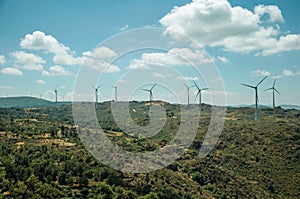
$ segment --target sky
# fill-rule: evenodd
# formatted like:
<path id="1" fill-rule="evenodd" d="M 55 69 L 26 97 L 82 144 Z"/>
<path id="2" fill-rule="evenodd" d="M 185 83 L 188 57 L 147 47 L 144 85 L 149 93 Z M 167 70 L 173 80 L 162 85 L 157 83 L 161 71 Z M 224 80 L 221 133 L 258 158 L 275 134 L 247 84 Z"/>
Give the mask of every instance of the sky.
<path id="1" fill-rule="evenodd" d="M 187 103 L 187 92 L 184 84 L 190 87 L 190 103 L 198 103 L 196 96 L 198 90 L 193 81 L 201 88 L 210 87 L 208 91 L 202 93 L 203 103 L 234 105 L 254 103 L 254 90 L 240 85 L 243 83 L 255 86 L 264 77 L 269 76 L 259 87 L 259 104 L 272 105 L 272 93 L 263 90 L 271 88 L 276 77 L 276 87 L 280 94 L 276 96 L 276 104 L 300 105 L 300 93 L 298 87 L 300 80 L 300 22 L 297 15 L 300 1 L 296 0 L 284 1 L 255 0 L 251 1 L 231 0 L 199 0 L 189 1 L 183 0 L 161 1 L 157 0 L 105 1 L 29 0 L 25 1 L 9 0 L 0 0 L 0 97 L 23 96 L 35 96 L 54 101 L 54 90 L 58 89 L 58 100 L 95 100 L 94 86 L 99 86 L 99 101 L 111 100 L 114 96 L 114 85 L 118 86 L 118 100 L 149 100 L 149 92 L 140 89 L 149 89 L 157 82 L 157 86 L 153 90 L 153 99 L 168 101 L 174 103 Z M 218 100 L 226 95 L 226 101 Z"/>

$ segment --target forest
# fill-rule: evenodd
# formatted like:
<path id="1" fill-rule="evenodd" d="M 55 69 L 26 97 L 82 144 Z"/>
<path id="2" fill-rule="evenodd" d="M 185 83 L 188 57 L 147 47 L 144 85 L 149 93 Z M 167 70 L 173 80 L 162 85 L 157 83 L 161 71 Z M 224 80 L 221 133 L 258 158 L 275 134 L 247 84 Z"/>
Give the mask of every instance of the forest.
<path id="1" fill-rule="evenodd" d="M 256 122 L 252 119 L 255 111 L 251 108 L 228 108 L 222 133 L 214 149 L 205 158 L 199 158 L 198 153 L 209 124 L 211 106 L 203 104 L 203 114 L 199 120 L 199 127 L 193 143 L 181 157 L 165 168 L 147 173 L 133 173 L 117 171 L 105 165 L 93 157 L 85 147 L 80 138 L 72 116 L 72 105 L 46 106 L 23 108 L 0 108 L 0 198 L 125 198 L 171 198 L 300 198 L 300 111 L 293 109 L 286 110 L 279 107 L 274 110 L 269 108 L 260 108 L 260 120 Z M 158 149 L 170 141 L 176 132 L 180 115 L 179 105 L 164 103 L 167 119 L 163 129 L 156 135 L 148 139 L 131 136 L 123 132 L 114 121 L 111 112 L 111 102 L 100 103 L 96 113 L 100 124 L 111 141 L 128 151 L 150 151 Z M 130 102 L 130 109 L 135 111 L 130 114 L 137 125 L 147 125 L 149 121 L 149 107 L 141 102 Z"/>

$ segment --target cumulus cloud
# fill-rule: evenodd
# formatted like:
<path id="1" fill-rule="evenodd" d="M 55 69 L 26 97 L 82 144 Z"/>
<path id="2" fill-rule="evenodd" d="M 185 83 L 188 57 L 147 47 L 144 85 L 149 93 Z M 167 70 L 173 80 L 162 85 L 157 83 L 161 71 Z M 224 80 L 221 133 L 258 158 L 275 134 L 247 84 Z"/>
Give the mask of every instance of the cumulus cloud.
<path id="1" fill-rule="evenodd" d="M 283 76 L 295 76 L 295 73 L 293 71 L 286 69 L 285 68 L 282 72 Z"/>
<path id="2" fill-rule="evenodd" d="M 276 79 L 278 79 L 282 77 L 281 75 L 273 75 L 275 76 L 271 76 L 271 78 Z"/>
<path id="3" fill-rule="evenodd" d="M 166 78 L 166 75 L 164 75 L 160 73 L 155 72 L 151 74 L 154 76 L 152 77 L 162 78 Z"/>
<path id="4" fill-rule="evenodd" d="M 253 76 L 268 76 L 272 74 L 268 71 L 263 70 L 259 69 L 256 70 L 251 72 L 250 74 Z"/>
<path id="5" fill-rule="evenodd" d="M 36 31 L 31 34 L 26 34 L 25 37 L 21 40 L 20 45 L 23 49 L 38 50 L 42 50 L 54 54 L 53 61 L 53 62 L 57 64 L 68 65 L 74 65 L 81 64 L 82 62 L 82 58 L 80 57 L 75 58 L 74 56 L 74 52 L 71 51 L 70 48 L 57 41 L 53 36 L 49 35 L 47 35 L 43 32 L 39 31 Z"/>
<path id="6" fill-rule="evenodd" d="M 0 89 L 6 89 L 4 90 L 8 89 L 12 89 L 13 87 L 14 86 L 1 85 L 0 84 Z"/>
<path id="7" fill-rule="evenodd" d="M 190 81 L 197 81 L 198 79 L 198 77 L 186 76 L 178 76 L 180 77 L 175 78 L 179 80 Z"/>
<path id="8" fill-rule="evenodd" d="M 66 75 L 70 75 L 72 74 L 64 69 L 66 68 L 62 68 L 64 67 L 57 65 L 53 65 L 55 66 L 50 66 L 49 71 L 44 70 L 43 72 L 42 70 L 42 75 L 45 76 L 56 76 L 63 75 L 68 76 Z"/>
<path id="9" fill-rule="evenodd" d="M 128 68 L 131 69 L 150 69 L 150 66 L 153 65 L 175 66 L 198 66 L 203 64 L 212 62 L 212 60 L 206 55 L 204 51 L 200 50 L 192 50 L 188 48 L 173 48 L 168 51 L 169 52 L 164 53 L 158 52 L 160 53 L 144 53 L 142 54 L 140 59 L 135 59 L 131 60 L 129 65 Z"/>
<path id="10" fill-rule="evenodd" d="M 233 6 L 226 0 L 194 0 L 194 1 L 183 6 L 173 8 L 171 12 L 170 12 L 160 19 L 160 23 L 165 27 L 167 32 L 178 39 L 178 35 L 172 31 L 178 32 L 191 37 L 204 46 L 205 45 L 213 47 L 220 46 L 227 50 L 242 53 L 256 52 L 257 55 L 269 55 L 285 51 L 296 50 L 300 50 L 300 36 L 297 34 L 283 34 L 280 30 L 280 26 L 274 22 L 284 22 L 280 9 L 276 6 L 268 6 L 260 5 L 255 7 L 253 12 L 239 6 Z"/>
<path id="11" fill-rule="evenodd" d="M 254 13 L 258 15 L 261 17 L 265 15 L 266 14 L 268 15 L 269 19 L 268 21 L 271 22 L 284 22 L 284 20 L 281 11 L 277 6 L 271 5 L 266 6 L 264 5 L 259 5 L 254 8 Z"/>
<path id="12" fill-rule="evenodd" d="M 224 63 L 228 63 L 229 61 L 226 57 L 222 56 L 218 56 L 217 58 L 219 58 L 217 59 Z"/>
<path id="13" fill-rule="evenodd" d="M 2 68 L 1 73 L 11 75 L 22 76 L 23 74 L 23 72 L 16 68 L 8 67 L 3 69 Z"/>
<path id="14" fill-rule="evenodd" d="M 45 60 L 39 56 L 31 53 L 27 53 L 23 51 L 19 51 L 11 53 L 11 57 L 12 55 L 15 59 L 14 64 L 15 62 L 16 66 L 20 66 L 25 69 L 30 70 L 42 71 L 43 69 L 43 65 L 41 65 L 45 63 Z"/>
<path id="15" fill-rule="evenodd" d="M 2 65 L 6 63 L 6 59 L 4 55 L 0 55 L 0 65 Z"/>
<path id="16" fill-rule="evenodd" d="M 46 71 L 42 71 L 42 75 L 45 76 L 50 76 L 50 72 Z"/>
<path id="17" fill-rule="evenodd" d="M 117 53 L 110 49 L 106 47 L 99 47 L 92 51 L 87 51 L 83 53 L 83 66 L 89 67 L 96 70 L 107 73 L 113 73 L 121 71 L 119 70 L 121 69 L 117 66 L 112 64 L 110 64 L 117 55 Z"/>
<path id="18" fill-rule="evenodd" d="M 35 82 L 35 83 L 40 84 L 45 84 L 46 82 L 44 80 L 40 79 L 36 81 Z"/>

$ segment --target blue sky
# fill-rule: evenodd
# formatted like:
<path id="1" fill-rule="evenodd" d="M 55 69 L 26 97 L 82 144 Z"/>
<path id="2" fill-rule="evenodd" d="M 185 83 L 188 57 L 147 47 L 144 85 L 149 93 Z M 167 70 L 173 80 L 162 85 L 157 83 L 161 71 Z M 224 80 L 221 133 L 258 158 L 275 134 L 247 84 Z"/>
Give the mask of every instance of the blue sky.
<path id="1" fill-rule="evenodd" d="M 196 80 L 200 87 L 209 87 L 209 79 L 200 75 L 191 67 L 186 67 L 180 62 L 175 62 L 168 50 L 174 52 L 174 47 L 166 50 L 146 49 L 132 52 L 124 56 L 120 56 L 116 49 L 105 48 L 106 42 L 111 40 L 114 35 L 123 34 L 135 28 L 152 27 L 164 28 L 168 31 L 175 31 L 190 37 L 200 44 L 211 58 L 223 81 L 228 105 L 254 104 L 254 91 L 240 84 L 244 83 L 254 85 L 266 75 L 270 75 L 259 88 L 260 103 L 271 105 L 271 92 L 264 92 L 264 89 L 271 87 L 274 79 L 277 78 L 277 88 L 281 94 L 277 96 L 277 104 L 293 104 L 300 105 L 300 93 L 298 88 L 300 77 L 300 24 L 296 9 L 300 7 L 300 1 L 267 1 L 209 0 L 187 1 L 142 1 L 138 0 L 126 1 L 46 1 L 30 0 L 25 1 L 3 0 L 0 3 L 0 71 L 0 96 L 12 96 L 29 95 L 46 98 L 50 100 L 54 99 L 54 89 L 58 88 L 59 100 L 71 100 L 77 75 L 82 65 L 94 65 L 93 69 L 104 75 L 98 82 L 86 79 L 86 90 L 90 89 L 82 99 L 89 100 L 94 100 L 94 93 L 91 85 L 101 84 L 100 93 L 100 100 L 110 100 L 113 95 L 112 85 L 119 84 L 119 99 L 126 99 L 126 93 L 131 95 L 129 99 L 144 100 L 149 99 L 149 93 L 139 91 L 141 87 L 149 88 L 154 81 L 160 84 L 154 91 L 154 98 L 174 102 L 179 101 L 186 104 L 186 91 L 182 83 L 193 85 L 192 80 Z M 203 102 L 211 103 L 211 92 L 217 97 L 216 91 L 212 90 L 204 94 Z M 187 56 L 202 56 L 201 52 L 194 49 L 190 51 L 175 51 L 180 53 L 191 53 Z M 167 68 L 152 65 L 147 62 L 155 62 L 159 58 Z M 106 73 L 103 68 L 108 60 L 115 60 Z M 169 32 L 169 38 L 175 42 L 182 42 Z M 195 102 L 195 94 L 196 90 L 192 87 L 191 102 Z M 168 86 L 168 82 L 174 86 Z M 134 70 L 134 75 L 130 74 Z"/>

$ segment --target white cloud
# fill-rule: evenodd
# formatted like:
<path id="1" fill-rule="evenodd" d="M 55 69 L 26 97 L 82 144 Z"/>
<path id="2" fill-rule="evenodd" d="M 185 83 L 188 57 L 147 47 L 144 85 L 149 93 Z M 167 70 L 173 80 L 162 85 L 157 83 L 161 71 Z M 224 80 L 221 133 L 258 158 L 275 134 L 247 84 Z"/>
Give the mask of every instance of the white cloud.
<path id="1" fill-rule="evenodd" d="M 13 87 L 14 86 L 1 85 L 0 84 L 0 89 L 6 89 L 4 90 L 8 89 L 12 89 Z"/>
<path id="2" fill-rule="evenodd" d="M 23 72 L 16 68 L 15 68 L 8 67 L 3 69 L 2 68 L 1 73 L 11 75 L 22 76 L 23 74 Z"/>
<path id="3" fill-rule="evenodd" d="M 18 52 L 14 52 L 10 54 L 15 58 L 15 62 L 16 66 L 20 66 L 25 69 L 30 70 L 42 71 L 43 69 L 43 65 L 41 65 L 45 63 L 45 60 L 39 56 L 31 53 L 27 53 L 23 51 L 16 51 Z"/>
<path id="4" fill-rule="evenodd" d="M 39 84 L 43 84 L 47 83 L 43 80 L 39 79 L 40 80 L 35 81 L 35 83 Z"/>
<path id="5" fill-rule="evenodd" d="M 47 35 L 43 32 L 39 31 L 36 31 L 31 34 L 26 34 L 25 37 L 21 40 L 20 45 L 23 49 L 38 50 L 43 50 L 54 54 L 53 61 L 53 62 L 57 64 L 68 65 L 74 65 L 81 64 L 82 62 L 82 58 L 80 57 L 74 58 L 74 52 L 71 51 L 70 48 L 57 41 L 53 36 L 49 35 Z"/>
<path id="6" fill-rule="evenodd" d="M 160 19 L 160 22 L 174 38 L 178 38 L 178 35 L 172 31 L 178 32 L 191 37 L 204 46 L 206 45 L 211 47 L 220 46 L 227 50 L 243 53 L 253 52 L 257 52 L 257 55 L 268 55 L 278 53 L 283 51 L 298 50 L 300 49 L 300 35 L 296 34 L 283 34 L 280 30 L 279 25 L 273 22 L 284 22 L 280 9 L 276 6 L 256 6 L 254 12 L 239 6 L 233 6 L 226 0 L 194 0 L 194 1 L 183 6 L 179 7 L 174 7 L 171 12 Z M 266 13 L 269 17 L 266 22 L 265 17 Z"/>
<path id="7" fill-rule="evenodd" d="M 295 74 L 300 75 L 300 71 L 299 71 Z"/>
<path id="8" fill-rule="evenodd" d="M 229 61 L 226 57 L 222 56 L 218 56 L 217 58 L 222 62 L 224 63 L 228 63 Z"/>
<path id="9" fill-rule="evenodd" d="M 6 63 L 6 59 L 4 55 L 0 55 L 0 65 L 2 65 Z"/>
<path id="10" fill-rule="evenodd" d="M 68 73 L 62 66 L 54 65 L 56 66 L 51 66 L 50 69 L 50 73 L 54 75 L 69 75 L 69 71 Z"/>
<path id="11" fill-rule="evenodd" d="M 190 81 L 197 81 L 198 79 L 198 77 L 186 76 L 178 76 L 180 77 L 175 78 L 179 80 Z"/>
<path id="12" fill-rule="evenodd" d="M 131 69 L 150 69 L 151 64 L 152 65 L 175 66 L 198 66 L 203 64 L 212 62 L 212 61 L 203 50 L 193 50 L 186 48 L 172 48 L 166 53 L 146 53 L 142 54 L 140 59 L 135 59 L 131 60 L 129 65 L 128 68 Z"/>
<path id="13" fill-rule="evenodd" d="M 120 28 L 119 29 L 119 30 L 124 31 L 128 29 L 129 27 L 129 25 L 127 23 L 126 25 Z"/>
<path id="14" fill-rule="evenodd" d="M 286 69 L 285 68 L 282 72 L 283 76 L 295 76 L 295 73 L 293 71 Z"/>
<path id="15" fill-rule="evenodd" d="M 152 76 L 159 78 L 166 78 L 166 75 L 164 75 L 160 73 L 155 72 L 151 74 L 154 75 Z"/>
<path id="16" fill-rule="evenodd" d="M 290 35 L 280 36 L 278 40 L 272 39 L 269 40 L 271 44 L 274 43 L 270 48 L 264 50 L 261 54 L 263 55 L 267 55 L 274 54 L 280 52 L 295 50 L 299 50 L 300 48 L 300 35 L 298 34 L 288 34 Z"/>
<path id="17" fill-rule="evenodd" d="M 254 13 L 260 16 L 261 17 L 266 14 L 269 16 L 269 22 L 284 22 L 284 20 L 281 11 L 277 6 L 271 5 L 266 6 L 264 5 L 259 5 L 254 7 Z"/>
<path id="18" fill-rule="evenodd" d="M 117 66 L 112 64 L 110 64 L 117 55 L 117 53 L 110 49 L 106 47 L 99 47 L 92 51 L 87 51 L 83 53 L 83 66 L 89 67 L 96 70 L 107 73 L 113 73 L 121 71 L 119 70 L 121 69 Z"/>
<path id="19" fill-rule="evenodd" d="M 45 76 L 50 76 L 50 73 L 47 71 L 42 71 L 42 75 Z"/>
<path id="20" fill-rule="evenodd" d="M 253 76 L 268 76 L 272 74 L 268 71 L 265 71 L 260 69 L 256 69 L 258 70 L 253 71 L 250 73 L 252 77 Z"/>
<path id="21" fill-rule="evenodd" d="M 54 65 L 56 66 L 52 66 L 51 65 L 50 70 L 53 74 L 60 75 L 67 75 L 68 73 L 62 66 Z"/>
<path id="22" fill-rule="evenodd" d="M 282 77 L 281 75 L 274 75 L 276 76 L 271 76 L 271 78 L 276 79 L 278 79 Z"/>
<path id="23" fill-rule="evenodd" d="M 45 76 L 56 76 L 63 75 L 68 76 L 66 75 L 70 75 L 72 74 L 64 69 L 66 68 L 62 68 L 64 67 L 57 65 L 53 65 L 55 66 L 50 66 L 49 71 L 44 70 L 43 72 L 42 70 L 42 75 Z"/>

